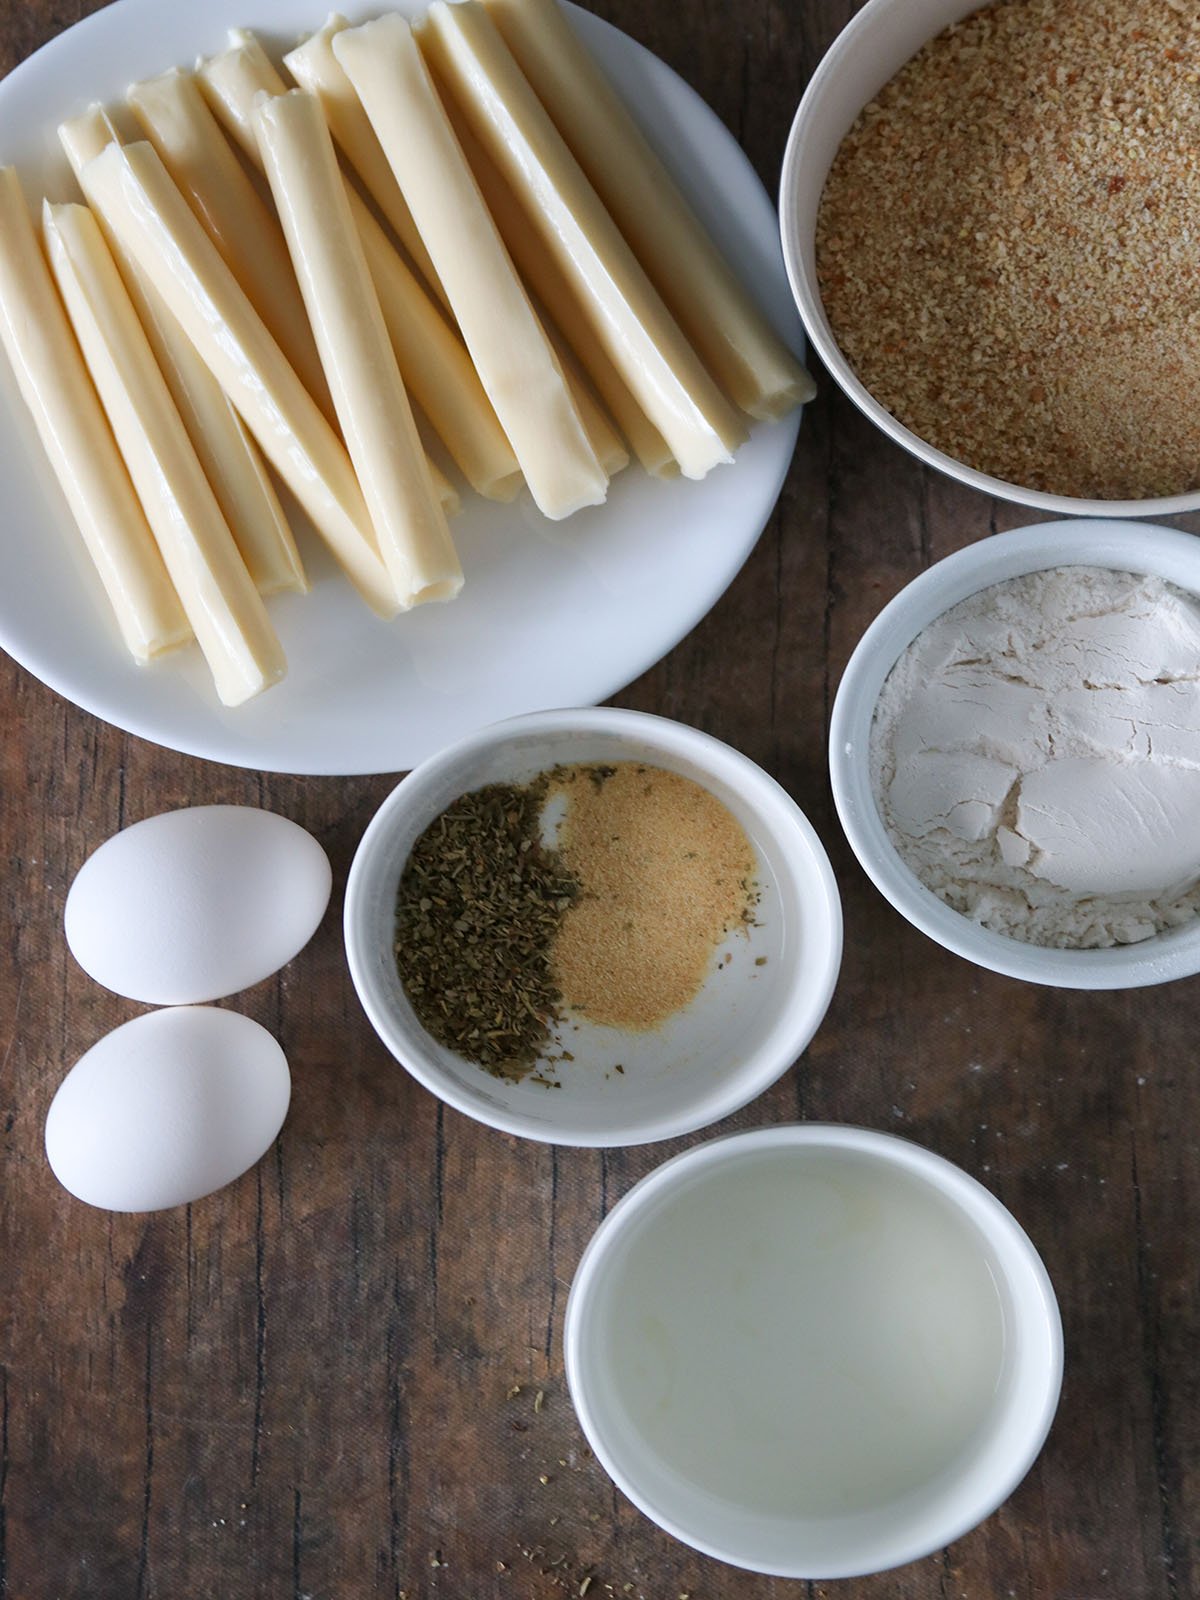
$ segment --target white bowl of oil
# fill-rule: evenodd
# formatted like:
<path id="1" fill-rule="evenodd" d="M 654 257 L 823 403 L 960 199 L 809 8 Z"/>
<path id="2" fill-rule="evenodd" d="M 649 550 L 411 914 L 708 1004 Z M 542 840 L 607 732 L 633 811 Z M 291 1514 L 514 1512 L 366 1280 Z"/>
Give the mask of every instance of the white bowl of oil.
<path id="1" fill-rule="evenodd" d="M 678 1136 L 710 1125 L 740 1108 L 775 1082 L 803 1053 L 827 1010 L 839 970 L 843 939 L 840 900 L 826 852 L 808 820 L 780 785 L 745 756 L 698 730 L 655 716 L 610 707 L 531 714 L 485 728 L 420 765 L 385 801 L 363 836 L 347 885 L 343 931 L 351 975 L 367 1016 L 383 1043 L 412 1076 L 451 1106 L 504 1131 L 548 1142 L 579 1146 L 625 1146 Z M 433 1038 L 417 1017 L 399 974 L 394 953 L 397 897 L 401 877 L 415 842 L 452 801 L 490 784 L 526 784 L 554 766 L 611 765 L 632 761 L 677 774 L 707 789 L 740 824 L 753 851 L 756 895 L 752 921 L 722 939 L 696 998 L 659 1026 L 639 1031 L 575 1020 L 549 1064 L 517 1081 L 493 1075 Z"/>
<path id="2" fill-rule="evenodd" d="M 596 1455 L 623 1493 L 666 1531 L 706 1554 L 744 1568 L 783 1577 L 822 1580 L 880 1572 L 942 1549 L 990 1514 L 1021 1481 L 1043 1444 L 1057 1405 L 1062 1373 L 1062 1332 L 1054 1292 L 1035 1247 L 999 1201 L 960 1169 L 907 1141 L 857 1128 L 809 1125 L 775 1127 L 709 1141 L 663 1164 L 634 1187 L 605 1219 L 581 1259 L 568 1301 L 564 1337 L 567 1376 L 577 1413 Z"/>

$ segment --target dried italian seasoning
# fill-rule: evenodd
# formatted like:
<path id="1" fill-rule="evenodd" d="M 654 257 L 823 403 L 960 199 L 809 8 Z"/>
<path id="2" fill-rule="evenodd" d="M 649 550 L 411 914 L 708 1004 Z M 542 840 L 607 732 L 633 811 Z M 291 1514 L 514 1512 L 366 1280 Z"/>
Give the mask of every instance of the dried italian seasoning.
<path id="1" fill-rule="evenodd" d="M 566 870 L 558 852 L 542 843 L 541 814 L 549 783 L 546 775 L 527 786 L 492 784 L 454 801 L 416 841 L 402 876 L 398 894 L 395 950 L 398 970 L 411 1004 L 425 1029 L 442 1044 L 500 1076 L 520 1077 L 530 1070 L 549 1043 L 562 998 L 550 970 L 550 949 L 563 917 L 578 895 L 578 883 Z"/>

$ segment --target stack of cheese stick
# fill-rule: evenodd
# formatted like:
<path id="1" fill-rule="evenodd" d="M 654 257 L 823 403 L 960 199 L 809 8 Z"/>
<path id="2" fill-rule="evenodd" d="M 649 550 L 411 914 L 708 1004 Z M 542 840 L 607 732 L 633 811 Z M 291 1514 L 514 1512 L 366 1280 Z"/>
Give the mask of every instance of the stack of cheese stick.
<path id="1" fill-rule="evenodd" d="M 282 677 L 286 666 L 262 597 L 308 583 L 267 467 L 287 486 L 370 607 L 382 616 L 457 595 L 464 579 L 446 521 L 460 499 L 439 460 L 485 497 L 508 501 L 524 487 L 549 519 L 604 502 L 610 478 L 635 458 L 652 475 L 700 477 L 733 457 L 750 418 L 775 418 L 811 397 L 812 384 L 723 260 L 553 0 L 437 0 L 415 24 L 394 13 L 354 28 L 336 15 L 283 58 L 293 89 L 256 39 L 241 29 L 193 74 L 174 68 L 130 88 L 127 101 L 143 137 L 125 144 L 99 105 L 61 125 L 60 138 L 87 204 L 44 205 L 41 249 L 15 172 L 0 173 L 0 336 L 132 655 L 143 662 L 194 637 L 225 705 L 238 705 Z"/>

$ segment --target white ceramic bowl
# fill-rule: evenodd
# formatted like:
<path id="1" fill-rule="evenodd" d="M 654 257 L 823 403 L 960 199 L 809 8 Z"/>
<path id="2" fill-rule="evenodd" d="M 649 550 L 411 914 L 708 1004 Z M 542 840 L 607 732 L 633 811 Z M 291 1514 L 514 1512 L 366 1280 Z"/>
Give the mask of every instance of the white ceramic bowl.
<path id="1" fill-rule="evenodd" d="M 1169 497 L 1131 501 L 1089 500 L 1039 491 L 990 476 L 938 450 L 903 425 L 868 392 L 841 351 L 826 316 L 819 291 L 815 257 L 816 221 L 825 181 L 840 144 L 861 110 L 922 46 L 948 26 L 980 8 L 980 0 L 868 0 L 834 42 L 814 72 L 797 111 L 786 148 L 781 175 L 779 211 L 783 252 L 791 287 L 814 350 L 850 399 L 893 440 L 929 465 L 987 494 L 1061 514 L 1100 517 L 1159 516 L 1200 509 L 1200 490 Z"/>
<path id="2" fill-rule="evenodd" d="M 916 1560 L 950 1544 L 988 1515 L 1016 1488 L 1040 1450 L 1056 1409 L 1062 1374 L 1062 1330 L 1053 1288 L 1033 1244 L 1000 1202 L 966 1173 L 908 1141 L 854 1127 L 779 1126 L 709 1141 L 671 1159 L 644 1178 L 610 1212 L 585 1250 L 570 1291 L 564 1329 L 565 1365 L 572 1398 L 591 1447 L 619 1488 L 661 1528 L 706 1554 L 756 1572 L 814 1580 L 859 1576 Z M 770 1379 L 793 1357 L 827 1373 L 828 1390 L 853 1409 L 879 1407 L 905 1416 L 897 1441 L 902 1464 L 905 1429 L 921 1426 L 919 1399 L 875 1393 L 871 1378 L 853 1379 L 853 1331 L 832 1350 L 822 1308 L 828 1298 L 887 1317 L 887 1327 L 903 1344 L 912 1306 L 941 1293 L 950 1307 L 963 1279 L 938 1283 L 938 1269 L 914 1265 L 908 1277 L 883 1255 L 855 1259 L 853 1285 L 831 1285 L 821 1250 L 864 1229 L 889 1228 L 836 1197 L 826 1203 L 819 1186 L 832 1160 L 870 1174 L 884 1193 L 916 1192 L 967 1240 L 965 1264 L 995 1291 L 991 1314 L 999 1324 L 993 1389 L 984 1388 L 955 1452 L 893 1494 L 865 1488 L 854 1509 L 802 1516 L 781 1508 L 806 1463 L 803 1441 L 822 1429 L 838 1439 L 838 1413 L 806 1422 L 814 1398 L 778 1396 Z M 809 1236 L 807 1272 L 791 1250 L 786 1228 L 761 1247 L 694 1243 L 712 1272 L 711 1292 L 687 1262 L 679 1221 L 725 1205 L 732 1175 L 744 1187 L 750 1164 L 767 1159 L 807 1185 L 811 1199 L 791 1232 Z M 802 1463 L 766 1480 L 777 1504 L 764 1511 L 740 1473 L 723 1497 L 705 1482 L 694 1449 L 666 1452 L 652 1414 L 660 1411 L 686 1429 L 698 1408 L 704 1418 L 703 1452 L 717 1431 L 726 1454 L 758 1460 L 760 1448 Z M 640 1328 L 637 1282 L 656 1247 L 671 1259 L 655 1278 L 653 1327 Z M 772 1282 L 792 1286 L 800 1308 L 784 1318 Z M 621 1360 L 624 1324 L 646 1354 Z M 633 1369 L 652 1362 L 651 1398 Z M 744 1331 L 737 1326 L 738 1306 L 746 1308 Z M 712 1385 L 727 1392 L 713 1405 Z M 865 1425 L 846 1415 L 846 1430 Z M 724 1404 L 723 1424 L 709 1426 Z"/>
<path id="3" fill-rule="evenodd" d="M 911 642 L 943 612 L 982 589 L 1015 576 L 1061 566 L 1086 565 L 1156 575 L 1200 597 L 1200 539 L 1190 534 L 1144 524 L 1088 520 L 1045 523 L 986 538 L 938 562 L 902 590 L 869 626 L 851 657 L 835 698 L 830 730 L 830 774 L 835 803 L 845 832 L 858 859 L 879 890 L 911 923 L 943 946 L 984 968 L 1029 981 L 1064 988 L 1099 990 L 1151 985 L 1200 972 L 1200 920 L 1136 944 L 1096 950 L 1053 949 L 1025 943 L 983 928 L 946 904 L 919 881 L 894 847 L 876 806 L 871 782 L 869 748 L 871 726 L 878 697 L 895 662 Z"/>
<path id="4" fill-rule="evenodd" d="M 346 892 L 344 927 L 350 972 L 367 1015 L 384 1044 L 415 1078 L 448 1104 L 498 1129 L 548 1142 L 580 1146 L 630 1145 L 674 1137 L 708 1125 L 738 1109 L 771 1085 L 805 1049 L 825 1014 L 840 966 L 842 929 L 839 896 L 826 853 L 808 821 L 782 788 L 746 757 L 694 728 L 632 711 L 603 708 L 532 714 L 488 727 L 424 762 L 391 793 L 367 829 L 353 863 Z M 754 927 L 727 940 L 728 965 L 711 977 L 692 1004 L 657 1030 L 640 1034 L 586 1025 L 569 1037 L 573 1061 L 555 1067 L 562 1087 L 500 1080 L 441 1046 L 420 1025 L 405 995 L 393 958 L 394 909 L 400 875 L 416 837 L 457 797 L 492 782 L 524 782 L 556 764 L 611 763 L 638 759 L 693 779 L 710 790 L 742 824 L 759 857 L 761 897 Z"/>

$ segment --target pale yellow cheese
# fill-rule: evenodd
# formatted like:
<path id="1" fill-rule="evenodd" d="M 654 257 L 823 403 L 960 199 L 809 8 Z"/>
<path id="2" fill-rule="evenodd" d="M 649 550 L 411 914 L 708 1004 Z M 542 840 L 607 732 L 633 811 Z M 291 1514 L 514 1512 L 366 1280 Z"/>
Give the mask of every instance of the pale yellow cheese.
<path id="1" fill-rule="evenodd" d="M 700 479 L 715 466 L 729 461 L 746 434 L 741 417 L 721 392 L 682 333 L 530 87 L 487 13 L 475 3 L 449 5 L 436 0 L 418 27 L 421 48 L 453 94 L 468 123 L 518 197 L 543 248 L 551 254 L 577 294 L 583 315 L 614 365 L 666 441 L 685 476 Z"/>
<path id="2" fill-rule="evenodd" d="M 127 251 L 136 258 L 236 408 L 272 467 L 278 472 L 369 604 L 381 615 L 390 616 L 399 608 L 353 468 L 342 444 L 291 367 L 149 144 L 139 142 L 124 148 L 112 144 L 81 169 L 80 181 L 85 193 Z"/>
<path id="3" fill-rule="evenodd" d="M 229 29 L 227 49 L 199 63 L 196 70 L 196 82 L 226 134 L 239 146 L 243 154 L 261 171 L 262 163 L 253 122 L 256 97 L 260 92 L 272 95 L 286 93 L 287 86 L 256 35 L 247 28 Z"/>
<path id="4" fill-rule="evenodd" d="M 52 269 L 89 369 L 164 562 L 224 704 L 235 707 L 278 681 L 287 669 L 282 649 L 193 449 L 95 218 L 85 206 L 45 204 L 42 227 Z"/>
<path id="5" fill-rule="evenodd" d="M 447 517 L 452 517 L 458 513 L 461 508 L 461 497 L 454 485 L 433 459 L 427 455 L 426 466 L 438 503 Z"/>
<path id="6" fill-rule="evenodd" d="M 142 269 L 98 218 L 182 420 L 252 579 L 262 595 L 288 590 L 307 592 L 309 587 L 291 530 L 259 455 L 242 422 L 183 331 L 157 295 Z M 87 112 L 60 125 L 58 135 L 75 174 L 108 144 L 120 140 L 104 108 L 96 104 Z"/>
<path id="7" fill-rule="evenodd" d="M 101 581 L 127 649 L 141 663 L 190 639 L 191 631 L 150 530 L 48 271 L 15 169 L 0 167 L 0 336 L 46 454 Z"/>
<path id="8" fill-rule="evenodd" d="M 449 91 L 442 97 L 454 131 L 504 243 L 528 287 L 546 315 L 543 320 L 553 341 L 556 330 L 599 393 L 643 468 L 656 477 L 678 476 L 679 469 L 661 433 L 654 427 L 607 354 L 582 313 L 575 292 L 550 253 L 545 250 L 508 185 L 475 136 Z"/>
<path id="9" fill-rule="evenodd" d="M 137 120 L 247 296 L 291 364 L 329 420 L 335 418 L 331 400 L 281 230 L 236 157 L 192 76 L 176 69 L 132 86 L 126 96 Z"/>
<path id="10" fill-rule="evenodd" d="M 578 37 L 555 0 L 483 0 L 489 12 L 534 90 L 680 325 L 720 383 L 742 409 L 754 417 L 775 418 L 812 398 L 816 390 L 810 376 L 784 345 L 713 242 L 605 76 Z"/>
<path id="11" fill-rule="evenodd" d="M 319 98 L 331 133 L 356 174 L 395 233 L 425 281 L 448 310 L 450 306 L 423 241 L 383 151 L 351 83 L 333 53 L 332 36 L 350 26 L 345 18 L 334 12 L 317 32 L 283 57 L 284 64 L 298 85 Z"/>
<path id="12" fill-rule="evenodd" d="M 592 448 L 558 362 L 480 196 L 406 21 L 394 13 L 333 36 L 333 50 L 363 103 L 428 248 L 485 391 L 508 438 L 539 509 L 555 520 L 604 499 L 608 480 Z"/>
<path id="13" fill-rule="evenodd" d="M 524 484 L 517 459 L 491 405 L 464 345 L 443 319 L 392 246 L 377 221 L 355 191 L 347 186 L 345 191 L 388 332 L 405 383 L 465 478 L 478 493 L 493 500 L 512 500 Z"/>
<path id="14" fill-rule="evenodd" d="M 554 349 L 596 455 L 610 479 L 629 466 L 629 454 L 603 407 L 594 396 L 572 352 L 559 331 L 543 316 L 543 326 Z"/>
<path id="15" fill-rule="evenodd" d="M 345 439 L 401 606 L 454 598 L 462 587 L 463 575 L 433 481 L 350 212 L 330 133 L 317 98 L 301 89 L 281 96 L 264 98 L 255 112 L 255 127 L 268 178 Z"/>
<path id="16" fill-rule="evenodd" d="M 480 494 L 499 501 L 513 498 L 523 483 L 514 453 L 498 422 L 464 345 L 435 307 L 357 191 L 348 183 L 345 190 L 404 384 L 469 484 Z M 263 164 L 251 120 L 258 94 L 283 94 L 285 86 L 256 37 L 245 30 L 234 30 L 230 49 L 202 64 L 197 75 L 219 120 L 256 167 Z"/>

